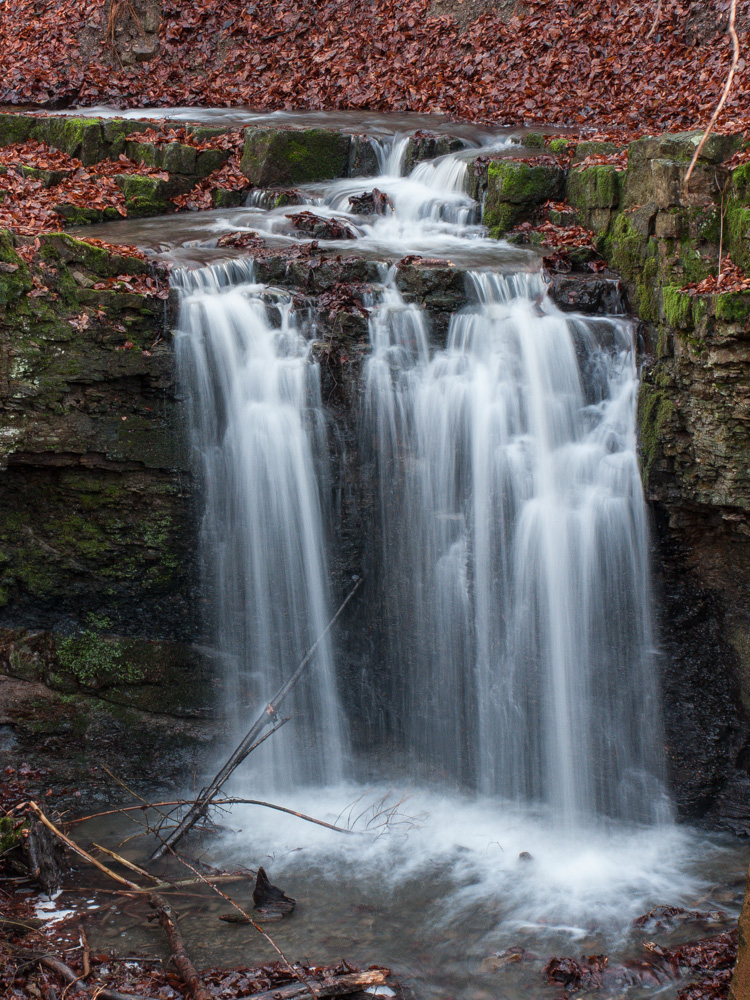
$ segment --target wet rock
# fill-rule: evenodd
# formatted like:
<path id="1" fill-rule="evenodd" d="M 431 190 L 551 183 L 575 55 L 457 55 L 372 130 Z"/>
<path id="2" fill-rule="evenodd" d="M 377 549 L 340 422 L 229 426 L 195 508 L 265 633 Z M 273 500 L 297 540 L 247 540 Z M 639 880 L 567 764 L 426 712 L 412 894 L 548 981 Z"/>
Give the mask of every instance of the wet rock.
<path id="1" fill-rule="evenodd" d="M 296 229 L 301 232 L 312 235 L 315 239 L 330 240 L 352 240 L 357 238 L 357 234 L 353 227 L 345 220 L 333 217 L 321 217 L 310 211 L 306 211 L 299 213 L 286 215 Z"/>
<path id="2" fill-rule="evenodd" d="M 345 176 L 349 164 L 350 136 L 323 129 L 276 129 L 250 128 L 245 130 L 245 142 L 241 165 L 242 171 L 255 186 L 266 187 L 285 185 L 293 186 L 301 183 L 332 179 Z"/>
<path id="3" fill-rule="evenodd" d="M 372 143 L 367 136 L 351 136 L 351 142 L 348 167 L 348 177 L 362 177 L 376 176 L 379 172 L 378 158 Z"/>
<path id="4" fill-rule="evenodd" d="M 598 274 L 568 274 L 554 273 L 551 277 L 549 293 L 554 302 L 564 311 L 581 312 L 592 315 L 625 313 L 622 284 L 619 279 Z"/>
<path id="5" fill-rule="evenodd" d="M 350 196 L 349 201 L 352 213 L 362 215 L 385 215 L 389 210 L 393 211 L 393 202 L 386 193 L 375 188 L 371 191 L 358 196 Z"/>
<path id="6" fill-rule="evenodd" d="M 458 151 L 466 146 L 463 140 L 453 137 L 423 130 L 419 130 L 410 137 L 405 154 L 405 171 L 407 175 L 413 170 L 417 163 Z"/>
<path id="7" fill-rule="evenodd" d="M 730 1000 L 746 1000 L 750 995 L 750 874 L 749 872 L 744 902 L 739 920 L 739 935 L 737 959 L 730 987 L 729 996 Z"/>
<path id="8" fill-rule="evenodd" d="M 534 209 L 548 200 L 559 200 L 563 192 L 565 180 L 565 171 L 555 164 L 532 164 L 506 159 L 491 161 L 487 167 L 486 191 L 484 197 L 483 222 L 488 227 L 491 236 L 498 237 L 512 228 L 520 221 L 529 216 Z"/>

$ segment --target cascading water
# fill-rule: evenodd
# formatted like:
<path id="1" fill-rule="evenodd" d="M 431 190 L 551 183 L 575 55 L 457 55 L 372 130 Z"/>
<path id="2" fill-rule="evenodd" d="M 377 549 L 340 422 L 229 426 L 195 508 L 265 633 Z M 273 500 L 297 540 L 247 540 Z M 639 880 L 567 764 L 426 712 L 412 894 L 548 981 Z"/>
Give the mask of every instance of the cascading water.
<path id="1" fill-rule="evenodd" d="M 320 216 L 344 216 L 358 239 L 320 242 L 329 260 L 353 253 L 372 282 L 369 355 L 364 368 L 358 414 L 331 410 L 348 451 L 337 482 L 359 478 L 341 509 L 364 497 L 337 539 L 328 470 L 330 440 L 310 340 L 317 332 L 289 293 L 256 284 L 247 258 L 172 272 L 182 299 L 177 353 L 192 412 L 194 450 L 205 497 L 201 547 L 217 648 L 225 659 L 234 726 L 242 733 L 328 620 L 328 545 L 349 544 L 356 523 L 370 545 L 359 611 L 345 624 L 339 657 L 326 642 L 291 706 L 295 718 L 255 753 L 241 773 L 254 798 L 262 781 L 276 803 L 367 834 L 347 837 L 276 811 L 237 805 L 208 858 L 223 866 L 267 859 L 275 882 L 308 904 L 272 929 L 286 955 L 315 954 L 316 960 L 384 961 L 417 981 L 419 996 L 470 999 L 558 995 L 539 978 L 546 955 L 609 953 L 613 960 L 643 956 L 632 919 L 660 904 L 731 910 L 742 897 L 745 860 L 664 818 L 644 507 L 636 460 L 634 422 L 636 378 L 631 326 L 625 317 L 586 318 L 561 312 L 550 302 L 535 254 L 484 237 L 477 205 L 466 192 L 471 150 L 419 165 L 402 177 L 406 139 L 375 142 L 382 176 L 302 186 L 295 198 Z M 247 207 L 135 223 L 141 232 L 182 233 L 176 260 L 196 262 L 234 252 L 215 249 L 219 232 L 254 229 L 275 250 L 304 243 L 275 193 L 258 194 Z M 469 305 L 452 315 L 446 338 L 392 263 L 413 253 L 450 260 L 467 275 Z M 187 945 L 205 964 L 245 962 L 247 949 L 214 918 L 227 908 L 221 900 Z M 334 659 L 345 662 L 352 727 L 365 751 L 351 765 L 334 683 Z M 394 204 L 383 216 L 354 214 L 348 199 L 377 186 Z M 317 283 L 326 270 L 302 252 L 304 267 Z M 335 553 L 339 587 L 350 549 Z M 351 357 L 361 349 L 338 340 Z"/>
<path id="2" fill-rule="evenodd" d="M 541 274 L 472 273 L 468 276 L 475 303 L 452 318 L 446 349 L 431 352 L 423 314 L 389 286 L 371 324 L 373 352 L 367 366 L 366 439 L 373 443 L 380 484 L 382 588 L 387 604 L 389 666 L 395 727 L 405 747 L 435 773 L 514 800 L 544 802 L 569 822 L 598 813 L 650 821 L 661 815 L 658 697 L 655 688 L 644 506 L 635 452 L 634 399 L 636 384 L 631 325 L 626 319 L 570 320 L 548 302 Z"/>
<path id="3" fill-rule="evenodd" d="M 203 269 L 175 271 L 172 282 L 181 290 L 178 357 L 193 413 L 193 442 L 204 486 L 205 508 L 201 536 L 201 553 L 215 614 L 217 648 L 227 662 L 228 702 L 237 730 L 245 728 L 261 706 L 290 675 L 305 652 L 323 632 L 329 619 L 324 499 L 326 495 L 326 428 L 320 397 L 318 373 L 289 296 L 277 295 L 269 303 L 265 288 L 254 283 L 252 261 L 240 260 Z M 338 705 L 329 638 L 320 643 L 311 671 L 292 696 L 293 735 L 269 740 L 258 754 L 264 765 L 264 779 L 270 787 L 337 781 L 344 772 L 345 731 Z"/>

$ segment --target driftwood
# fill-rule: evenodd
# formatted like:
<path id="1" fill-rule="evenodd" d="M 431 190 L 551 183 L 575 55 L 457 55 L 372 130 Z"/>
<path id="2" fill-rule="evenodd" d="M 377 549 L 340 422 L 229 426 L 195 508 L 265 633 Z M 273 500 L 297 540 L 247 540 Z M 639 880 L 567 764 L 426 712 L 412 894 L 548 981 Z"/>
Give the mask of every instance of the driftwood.
<path id="1" fill-rule="evenodd" d="M 185 950 L 184 943 L 177 924 L 177 918 L 169 903 L 157 893 L 149 893 L 148 902 L 156 912 L 168 939 L 172 961 L 193 1000 L 212 1000 L 210 993 L 197 972 Z"/>
<path id="2" fill-rule="evenodd" d="M 206 815 L 209 805 L 219 792 L 222 785 L 255 747 L 262 731 L 269 725 L 277 721 L 278 708 L 295 686 L 312 660 L 317 648 L 331 629 L 361 585 L 363 578 L 360 577 L 343 602 L 323 632 L 307 652 L 291 677 L 286 681 L 267 705 L 241 742 L 206 788 L 202 790 L 195 803 L 173 831 L 165 838 L 151 855 L 152 859 L 158 859 L 173 848 L 196 823 Z"/>
<path id="3" fill-rule="evenodd" d="M 390 970 L 374 969 L 368 971 L 333 977 L 313 982 L 314 995 L 319 998 L 338 996 L 358 992 L 368 987 L 384 985 Z M 294 1000 L 312 992 L 306 987 L 299 984 L 289 984 L 253 994 L 251 1000 Z"/>
<path id="4" fill-rule="evenodd" d="M 259 867 L 253 894 L 253 900 L 255 908 L 262 913 L 282 915 L 292 913 L 296 904 L 296 899 L 290 897 L 281 889 L 270 882 L 264 868 Z"/>

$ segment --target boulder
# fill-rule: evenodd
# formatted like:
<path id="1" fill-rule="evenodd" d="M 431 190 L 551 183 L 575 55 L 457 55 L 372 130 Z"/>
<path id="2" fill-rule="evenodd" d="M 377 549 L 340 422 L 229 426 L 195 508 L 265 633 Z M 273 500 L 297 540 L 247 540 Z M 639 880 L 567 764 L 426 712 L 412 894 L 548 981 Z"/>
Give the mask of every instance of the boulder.
<path id="1" fill-rule="evenodd" d="M 245 142 L 241 165 L 242 171 L 254 185 L 262 187 L 281 186 L 333 179 L 345 176 L 349 164 L 350 136 L 321 128 L 305 129 L 268 129 L 252 127 L 245 130 Z"/>

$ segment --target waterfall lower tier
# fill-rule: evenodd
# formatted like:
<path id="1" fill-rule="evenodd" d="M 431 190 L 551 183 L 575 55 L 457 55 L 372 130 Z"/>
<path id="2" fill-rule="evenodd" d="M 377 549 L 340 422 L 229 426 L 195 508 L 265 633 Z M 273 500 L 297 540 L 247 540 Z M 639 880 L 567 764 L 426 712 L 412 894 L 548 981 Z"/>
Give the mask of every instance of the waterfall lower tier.
<path id="1" fill-rule="evenodd" d="M 469 276 L 475 304 L 453 316 L 445 350 L 430 351 L 424 315 L 388 286 L 371 323 L 372 355 L 366 370 L 365 443 L 378 470 L 381 526 L 373 557 L 389 629 L 386 668 L 395 737 L 420 771 L 513 799 L 545 803 L 569 822 L 598 813 L 651 822 L 662 814 L 659 707 L 654 672 L 645 508 L 637 466 L 634 429 L 636 377 L 631 323 L 625 319 L 568 319 L 548 302 L 540 274 L 502 275 L 481 272 Z"/>
<path id="2" fill-rule="evenodd" d="M 329 619 L 326 546 L 326 432 L 317 371 L 289 295 L 272 295 L 253 282 L 252 262 L 246 260 L 195 271 L 176 271 L 174 279 L 181 291 L 179 364 L 191 403 L 194 449 L 204 488 L 205 506 L 200 543 L 218 650 L 226 660 L 229 708 L 239 733 L 293 671 L 307 649 L 324 630 Z M 346 737 L 338 705 L 330 641 L 326 638 L 319 646 L 312 668 L 286 704 L 294 720 L 282 737 L 273 737 L 252 757 L 259 760 L 262 780 L 272 787 L 338 781 L 343 775 Z"/>

